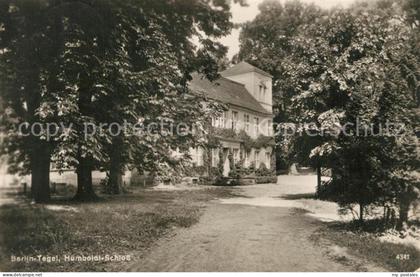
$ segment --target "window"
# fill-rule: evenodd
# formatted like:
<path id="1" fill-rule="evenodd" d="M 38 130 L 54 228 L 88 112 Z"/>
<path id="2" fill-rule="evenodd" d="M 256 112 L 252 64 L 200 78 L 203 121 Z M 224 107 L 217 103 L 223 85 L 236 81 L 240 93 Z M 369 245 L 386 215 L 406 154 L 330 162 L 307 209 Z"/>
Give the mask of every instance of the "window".
<path id="1" fill-rule="evenodd" d="M 218 158 L 219 152 L 218 154 L 218 149 L 212 149 L 212 165 L 213 167 L 217 167 L 218 166 L 218 162 L 219 156 Z"/>
<path id="2" fill-rule="evenodd" d="M 267 168 L 270 168 L 271 161 L 271 157 L 270 152 L 266 152 L 265 155 L 265 160 L 267 161 L 265 161 Z"/>
<path id="3" fill-rule="evenodd" d="M 254 157 L 255 163 L 255 168 L 258 169 L 260 164 L 259 157 L 260 152 L 259 151 L 255 151 L 255 159 Z"/>
<path id="4" fill-rule="evenodd" d="M 232 119 L 231 128 L 234 130 L 236 130 L 237 126 L 238 116 L 238 112 L 234 111 L 232 111 Z"/>
<path id="5" fill-rule="evenodd" d="M 245 114 L 244 117 L 245 127 L 245 131 L 249 131 L 250 118 L 248 114 Z"/>
<path id="6" fill-rule="evenodd" d="M 240 159 L 239 154 L 239 149 L 233 149 L 233 154 L 234 162 L 239 162 L 239 157 Z"/>
<path id="7" fill-rule="evenodd" d="M 220 117 L 216 117 L 212 119 L 213 126 L 215 127 L 219 127 L 220 125 L 221 117 L 219 116 Z"/>
<path id="8" fill-rule="evenodd" d="M 245 166 L 248 166 L 249 158 L 249 154 L 245 149 L 244 154 L 244 162 Z"/>
<path id="9" fill-rule="evenodd" d="M 259 99 L 263 101 L 265 101 L 266 97 L 267 89 L 266 85 L 261 81 L 260 85 L 259 86 Z"/>
<path id="10" fill-rule="evenodd" d="M 258 135 L 259 133 L 259 118 L 257 117 L 254 118 L 255 124 L 255 134 Z"/>
<path id="11" fill-rule="evenodd" d="M 219 118 L 219 126 L 217 127 L 224 128 L 225 128 L 226 116 L 226 112 L 223 112 Z"/>
<path id="12" fill-rule="evenodd" d="M 200 166 L 203 165 L 203 156 L 202 149 L 199 147 L 197 147 L 193 149 L 193 161 L 192 161 L 196 166 Z"/>

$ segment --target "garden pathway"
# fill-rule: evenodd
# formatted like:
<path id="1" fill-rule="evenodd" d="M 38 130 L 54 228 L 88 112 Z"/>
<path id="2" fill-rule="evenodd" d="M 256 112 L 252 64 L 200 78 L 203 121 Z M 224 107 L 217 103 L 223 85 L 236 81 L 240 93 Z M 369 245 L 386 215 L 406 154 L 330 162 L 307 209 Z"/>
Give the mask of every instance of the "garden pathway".
<path id="1" fill-rule="evenodd" d="M 385 271 L 380 267 L 363 261 L 351 255 L 344 249 L 316 239 L 313 235 L 323 223 L 319 218 L 309 216 L 300 209 L 293 208 L 294 200 L 285 200 L 280 197 L 286 194 L 304 194 L 314 190 L 314 181 L 313 176 L 285 176 L 278 184 L 241 187 L 236 189 L 243 197 L 214 201 L 208 205 L 198 224 L 186 229 L 179 229 L 175 235 L 162 239 L 144 256 L 131 263 L 127 270 L 134 271 L 284 271 Z M 308 202 L 302 206 L 316 205 Z M 328 213 L 324 216 L 328 219 Z"/>

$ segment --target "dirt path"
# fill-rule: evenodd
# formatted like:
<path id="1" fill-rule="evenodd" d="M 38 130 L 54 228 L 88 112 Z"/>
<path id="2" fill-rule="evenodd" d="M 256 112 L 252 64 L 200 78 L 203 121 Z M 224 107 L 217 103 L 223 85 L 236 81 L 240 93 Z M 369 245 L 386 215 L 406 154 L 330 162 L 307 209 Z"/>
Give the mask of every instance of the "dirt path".
<path id="1" fill-rule="evenodd" d="M 345 263 L 339 262 L 345 250 L 323 243 L 314 243 L 311 235 L 323 224 L 317 219 L 295 211 L 293 208 L 273 205 L 268 206 L 251 204 L 225 204 L 220 201 L 216 201 L 209 204 L 199 223 L 188 229 L 179 230 L 175 236 L 163 239 L 144 257 L 132 263 L 128 269 L 130 271 L 361 271 L 383 271 L 383 269 L 350 256 L 345 257 Z M 281 193 L 282 188 L 270 186 L 265 187 L 243 187 L 239 191 L 254 204 L 256 199 L 266 199 L 271 195 L 273 199 Z M 336 257 L 337 252 L 342 252 Z"/>

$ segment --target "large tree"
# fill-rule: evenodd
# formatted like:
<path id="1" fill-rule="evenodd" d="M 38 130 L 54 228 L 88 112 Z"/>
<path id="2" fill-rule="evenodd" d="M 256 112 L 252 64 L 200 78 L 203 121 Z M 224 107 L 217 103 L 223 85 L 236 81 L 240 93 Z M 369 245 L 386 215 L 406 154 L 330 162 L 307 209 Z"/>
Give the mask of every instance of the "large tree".
<path id="1" fill-rule="evenodd" d="M 276 122 L 284 122 L 288 121 L 290 101 L 295 91 L 289 80 L 294 76 L 290 76 L 290 64 L 287 63 L 287 58 L 294 51 L 294 47 L 292 43 L 293 39 L 298 36 L 302 26 L 313 24 L 323 16 L 326 12 L 313 4 L 306 4 L 297 0 L 287 1 L 284 4 L 279 1 L 271 0 L 267 0 L 259 5 L 260 12 L 255 19 L 242 25 L 239 41 L 240 41 L 240 51 L 235 59 L 247 61 L 269 73 L 273 76 L 273 94 L 274 106 L 278 112 L 276 115 Z"/>
<path id="2" fill-rule="evenodd" d="M 230 20 L 229 1 L 137 1 L 40 1 L 2 1 L 0 25 L 2 49 L 1 55 L 3 98 L 8 112 L 4 122 L 9 134 L 4 149 L 11 159 L 11 169 L 26 164 L 32 176 L 36 202 L 45 201 L 49 198 L 49 167 L 51 155 L 57 169 L 75 167 L 78 177 L 77 199 L 91 199 L 95 197 L 92 184 L 92 170 L 101 168 L 110 171 L 110 185 L 118 193 L 119 177 L 125 164 L 130 163 L 141 169 L 153 169 L 165 164 L 173 166 L 169 155 L 172 150 L 185 151 L 196 142 L 196 137 L 192 132 L 182 137 L 165 135 L 166 130 L 151 134 L 147 132 L 140 136 L 113 135 L 108 126 L 86 133 L 86 127 L 98 126 L 102 123 L 137 123 L 141 121 L 144 125 L 162 119 L 174 123 L 182 121 L 192 123 L 201 120 L 206 113 L 202 111 L 202 99 L 188 91 L 187 86 L 192 71 L 202 72 L 210 79 L 217 78 L 217 62 L 226 53 L 226 48 L 214 40 L 229 33 L 232 26 Z M 52 139 L 34 136 L 22 137 L 16 132 L 12 133 L 13 128 L 25 121 L 31 123 L 38 122 L 63 124 L 72 128 L 62 131 Z M 201 45 L 197 46 L 192 41 L 197 36 Z M 42 188 L 40 196 L 36 196 L 38 188 Z"/>
<path id="3" fill-rule="evenodd" d="M 292 161 L 333 168 L 333 182 L 323 190 L 345 207 L 358 202 L 362 221 L 364 208 L 370 204 L 388 203 L 400 205 L 400 222 L 406 221 L 409 203 L 417 197 L 418 175 L 418 150 L 414 133 L 416 120 L 413 109 L 418 98 L 419 85 L 418 34 L 418 1 L 405 0 L 401 1 L 386 0 L 373 3 L 359 3 L 347 9 L 334 9 L 328 12 L 297 2 L 287 2 L 283 5 L 275 1 L 267 1 L 260 5 L 260 14 L 252 21 L 244 25 L 240 36 L 241 48 L 238 58 L 244 59 L 273 74 L 273 97 L 277 110 L 276 121 L 296 124 L 294 136 L 279 133 L 276 137 L 278 144 L 288 146 L 283 148 L 278 147 L 277 152 L 280 158 L 288 157 Z M 354 134 L 359 131 L 352 125 L 346 127 L 350 135 L 344 134 L 342 129 L 345 123 L 373 126 L 375 132 L 389 121 L 404 124 L 405 132 L 388 136 L 360 136 Z"/>
<path id="4" fill-rule="evenodd" d="M 18 125 L 26 121 L 31 125 L 36 122 L 48 123 L 40 109 L 43 102 L 43 98 L 46 94 L 45 86 L 47 85 L 48 69 L 52 63 L 51 57 L 56 55 L 58 48 L 56 42 L 58 35 L 58 30 L 48 27 L 53 23 L 47 12 L 48 4 L 43 1 L 1 1 L 0 6 L 0 36 L 1 96 L 3 103 L 2 123 L 5 128 L 6 136 L 2 145 L 2 152 L 8 154 L 9 170 L 15 173 L 32 173 L 32 195 L 36 202 L 49 201 L 49 178 L 50 158 L 54 144 L 47 140 L 39 128 L 33 130 L 40 136 L 35 136 L 32 132 L 26 136 L 19 135 Z"/>
<path id="5" fill-rule="evenodd" d="M 312 4 L 306 4 L 296 0 L 283 3 L 279 1 L 266 0 L 259 5 L 260 12 L 255 19 L 242 25 L 239 41 L 240 41 L 240 50 L 234 61 L 244 60 L 270 73 L 273 77 L 273 106 L 275 113 L 274 123 L 280 123 L 289 122 L 291 113 L 291 100 L 293 96 L 297 94 L 296 89 L 292 81 L 296 77 L 292 75 L 294 66 L 290 61 L 290 57 L 292 53 L 296 54 L 292 42 L 300 33 L 303 26 L 313 24 L 321 19 L 326 12 Z M 293 152 L 290 143 L 290 137 L 283 135 L 279 135 L 275 137 L 277 142 L 276 151 L 276 157 L 277 169 L 288 169 L 291 164 L 292 160 L 289 156 L 289 152 Z M 308 145 L 306 140 L 300 145 Z M 306 159 L 300 159 L 301 163 Z"/>
<path id="6" fill-rule="evenodd" d="M 411 52 L 411 30 L 401 19 L 400 14 L 391 12 L 386 6 L 382 9 L 348 10 L 334 10 L 324 19 L 315 24 L 303 27 L 301 35 L 294 40 L 296 54 L 291 57 L 293 84 L 297 89 L 298 94 L 292 99 L 293 119 L 297 123 L 314 122 L 314 132 L 319 134 L 310 141 L 317 141 L 310 153 L 299 153 L 310 157 L 315 161 L 321 161 L 333 170 L 333 179 L 324 192 L 344 206 L 358 203 L 360 208 L 359 217 L 363 220 L 365 207 L 371 204 L 377 205 L 385 202 L 391 205 L 396 204 L 400 206 L 400 225 L 407 220 L 408 207 L 412 201 L 418 197 L 415 193 L 418 182 L 413 174 L 418 168 L 418 151 L 416 145 L 414 112 L 415 102 L 411 77 L 415 73 L 410 68 L 416 59 Z M 388 128 L 386 123 L 404 125 L 404 131 L 398 131 L 392 127 Z M 301 139 L 298 135 L 293 144 L 299 144 Z M 297 146 L 299 150 L 309 150 Z"/>

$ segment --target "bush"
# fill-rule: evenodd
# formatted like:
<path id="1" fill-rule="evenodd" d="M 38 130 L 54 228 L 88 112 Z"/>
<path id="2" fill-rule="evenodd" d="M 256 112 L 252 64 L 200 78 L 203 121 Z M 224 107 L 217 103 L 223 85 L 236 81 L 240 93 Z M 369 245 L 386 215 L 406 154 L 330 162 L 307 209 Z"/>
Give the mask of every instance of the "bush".
<path id="1" fill-rule="evenodd" d="M 202 176 L 207 175 L 207 167 L 205 166 L 198 166 L 195 165 L 191 166 L 184 166 L 182 169 L 182 174 L 186 176 Z"/>
<path id="2" fill-rule="evenodd" d="M 256 169 L 256 175 L 259 176 L 271 176 L 275 175 L 273 170 L 268 169 L 264 163 L 261 163 L 259 168 L 258 169 L 257 171 Z"/>
<path id="3" fill-rule="evenodd" d="M 216 179 L 214 185 L 219 186 L 235 186 L 240 185 L 240 181 L 236 178 L 221 177 L 221 178 Z"/>
<path id="4" fill-rule="evenodd" d="M 207 176 L 203 176 L 199 178 L 199 185 L 212 185 L 214 184 L 216 179 L 215 177 Z"/>
<path id="5" fill-rule="evenodd" d="M 251 162 L 250 163 L 248 167 L 248 170 L 253 171 L 255 171 L 255 162 L 253 161 Z"/>
<path id="6" fill-rule="evenodd" d="M 150 174 L 138 174 L 140 173 L 136 170 L 133 170 L 131 175 L 130 182 L 130 186 L 153 186 L 154 182 L 154 179 L 152 175 Z"/>
<path id="7" fill-rule="evenodd" d="M 215 178 L 221 175 L 221 173 L 218 167 L 211 167 L 209 171 L 209 177 Z"/>
<path id="8" fill-rule="evenodd" d="M 201 176 L 205 175 L 207 173 L 207 169 L 206 166 L 193 166 L 192 169 L 193 174 Z"/>
<path id="9" fill-rule="evenodd" d="M 258 184 L 277 183 L 277 177 L 275 176 L 258 176 L 255 178 L 255 182 Z"/>
<path id="10" fill-rule="evenodd" d="M 227 178 L 220 176 L 221 177 L 217 177 L 214 181 L 213 185 L 219 186 L 223 186 L 228 185 Z"/>

